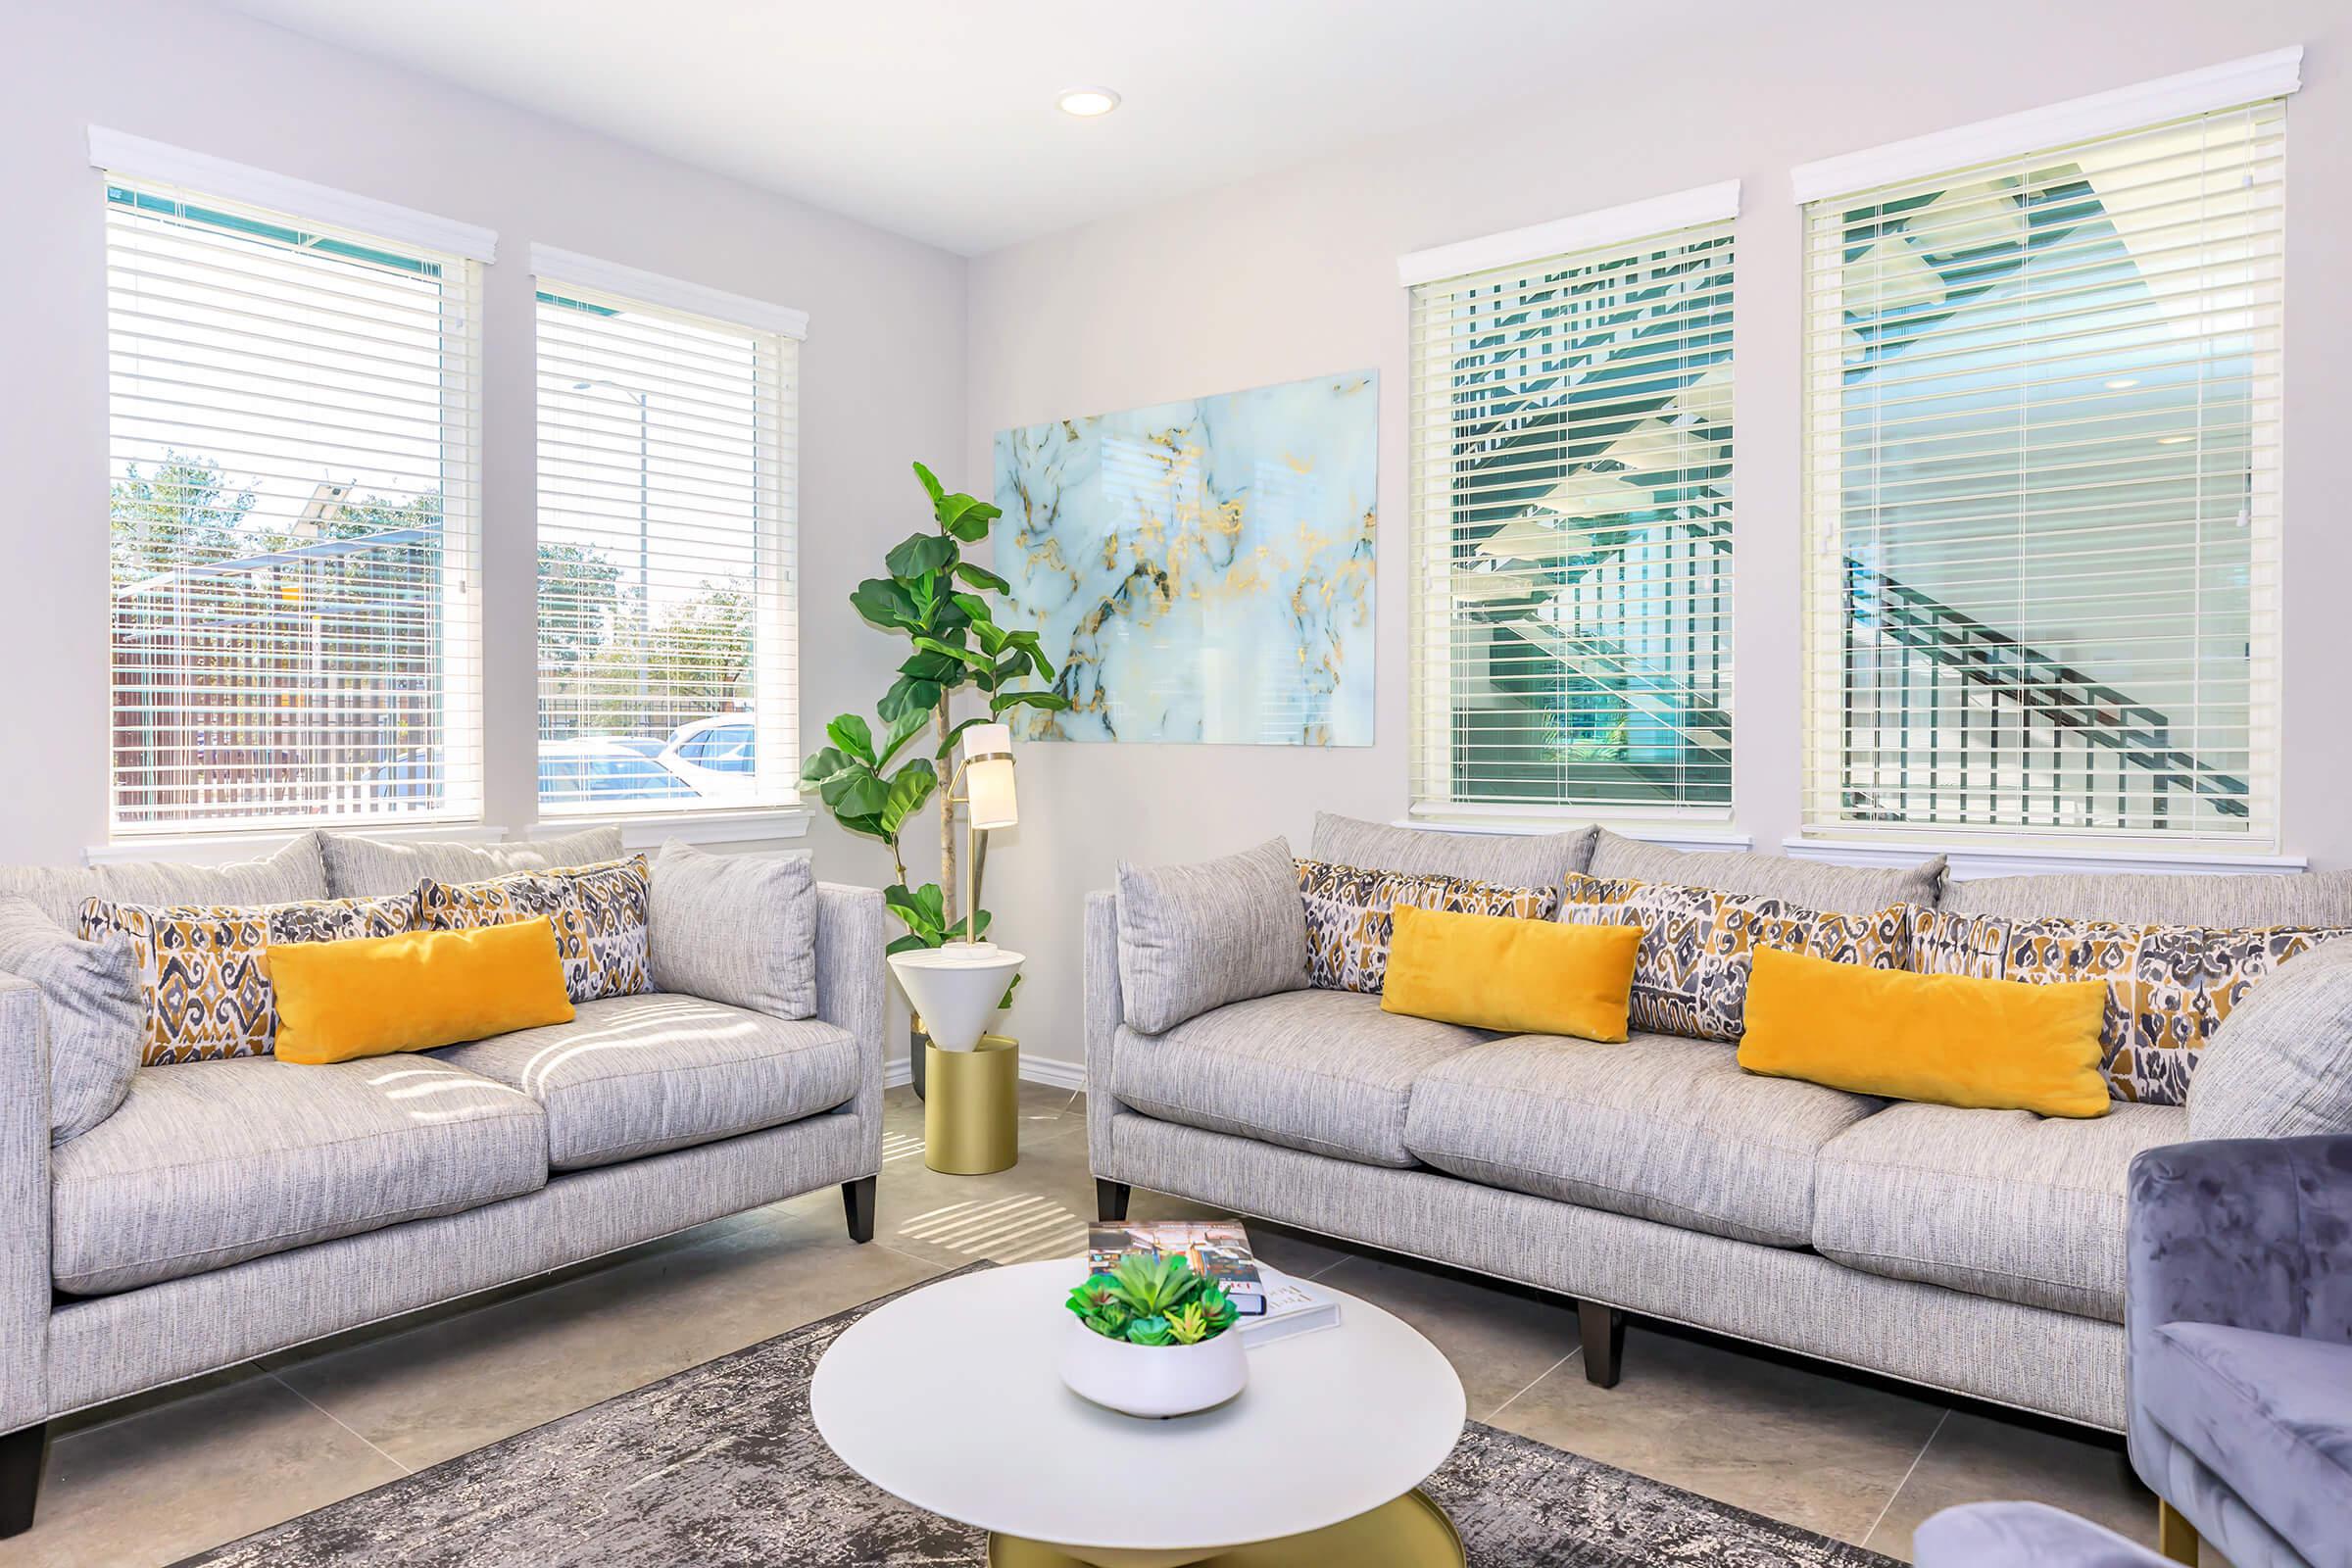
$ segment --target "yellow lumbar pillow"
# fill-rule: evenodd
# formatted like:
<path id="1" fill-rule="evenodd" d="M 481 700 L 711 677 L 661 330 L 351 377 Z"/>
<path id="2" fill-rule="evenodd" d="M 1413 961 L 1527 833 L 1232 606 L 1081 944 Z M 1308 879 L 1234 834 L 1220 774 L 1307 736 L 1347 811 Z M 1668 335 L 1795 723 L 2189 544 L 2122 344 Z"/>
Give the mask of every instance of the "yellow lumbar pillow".
<path id="1" fill-rule="evenodd" d="M 1559 1034 L 1605 1042 L 1625 1041 L 1634 966 L 1643 932 L 1640 926 L 1583 926 L 1544 920 L 1479 915 L 1396 906 L 1382 1004 L 1384 1010 L 1497 1031 Z"/>
<path id="2" fill-rule="evenodd" d="M 274 1054 L 285 1062 L 320 1064 L 448 1045 L 529 1027 L 569 1022 L 574 1016 L 552 924 L 543 918 L 462 931 L 416 932 L 386 937 L 317 943 L 273 944 L 268 952 L 278 1015 Z"/>
<path id="3" fill-rule="evenodd" d="M 2020 1108 L 2054 1116 L 2090 1117 L 2106 1114 L 2111 1099 L 2101 1072 L 2101 1027 L 2109 994 L 2105 981 L 2041 984 L 1879 969 L 1760 948 L 1754 954 L 1739 1062 L 1757 1073 L 1801 1079 L 1855 1093 L 1972 1108 Z"/>

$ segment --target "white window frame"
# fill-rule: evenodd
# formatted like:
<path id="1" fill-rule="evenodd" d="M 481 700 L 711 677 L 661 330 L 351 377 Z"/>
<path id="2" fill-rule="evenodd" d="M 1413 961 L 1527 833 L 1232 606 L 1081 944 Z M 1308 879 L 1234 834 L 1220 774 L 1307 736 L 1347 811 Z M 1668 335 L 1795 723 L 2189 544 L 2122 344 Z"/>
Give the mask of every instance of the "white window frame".
<path id="1" fill-rule="evenodd" d="M 87 130 L 88 161 L 108 185 L 178 190 L 194 197 L 282 217 L 290 222 L 342 231 L 437 260 L 456 286 L 443 302 L 443 315 L 457 318 L 442 340 L 459 364 L 451 377 L 466 399 L 458 418 L 444 420 L 444 472 L 463 476 L 460 494 L 443 493 L 442 535 L 456 546 L 444 549 L 445 608 L 436 635 L 442 640 L 442 665 L 455 673 L 442 689 L 444 757 L 463 746 L 474 760 L 471 768 L 446 766 L 448 801 L 437 810 L 372 813 L 315 810 L 129 822 L 119 820 L 114 743 L 110 735 L 107 793 L 109 844 L 91 849 L 90 859 L 113 858 L 114 845 L 133 846 L 137 855 L 175 845 L 240 844 L 321 826 L 436 837 L 481 831 L 484 780 L 482 595 L 480 590 L 483 348 L 482 268 L 496 259 L 496 230 L 93 124 Z M 109 723 L 114 721 L 110 674 Z"/>
<path id="2" fill-rule="evenodd" d="M 2279 854 L 2280 710 L 2278 682 L 2261 671 L 2277 665 L 2281 595 L 2258 580 L 2252 587 L 2256 652 L 2249 723 L 2254 828 L 2240 836 L 1939 823 L 1884 826 L 1825 819 L 1817 808 L 1824 789 L 1845 790 L 1841 658 L 1825 612 L 1843 575 L 1842 514 L 1835 496 L 1823 494 L 1821 458 L 1813 449 L 1816 368 L 1808 346 L 1805 374 L 1803 721 L 1805 755 L 1799 830 L 1785 843 L 1790 854 L 1859 864 L 1905 864 L 1925 849 L 1944 849 L 1976 875 L 2066 867 L 2193 871 L 2225 867 L 2289 873 L 2305 862 Z M 1798 166 L 1791 172 L 1791 194 L 1800 208 L 1906 181 L 1964 174 L 1975 168 L 2291 96 L 2301 86 L 2302 46 L 2295 46 Z M 2283 461 L 2275 443 L 2258 463 L 2277 486 Z M 1807 276 L 1809 318 L 1816 300 L 1836 287 Z M 2268 548 L 2278 551 L 2282 524 L 2273 517 Z"/>
<path id="3" fill-rule="evenodd" d="M 618 811 L 592 802 L 550 804 L 539 799 L 537 624 L 532 624 L 534 692 L 529 787 L 539 820 L 568 830 L 586 822 L 620 821 L 630 846 L 675 836 L 690 842 L 739 842 L 801 836 L 810 820 L 799 788 L 798 509 L 800 379 L 798 346 L 808 330 L 807 312 L 535 242 L 528 252 L 534 282 L 534 340 L 540 290 L 690 320 L 697 324 L 762 334 L 792 347 L 773 370 L 782 452 L 756 550 L 754 715 L 762 781 L 773 758 L 784 760 L 768 798 L 755 802 L 631 803 Z"/>
<path id="4" fill-rule="evenodd" d="M 1587 802 L 1479 802 L 1462 800 L 1448 761 L 1444 791 L 1426 794 L 1434 755 L 1451 756 L 1453 717 L 1451 635 L 1433 635 L 1431 629 L 1451 607 L 1431 604 L 1432 584 L 1443 580 L 1452 547 L 1448 468 L 1424 455 L 1440 416 L 1423 420 L 1422 350 L 1416 341 L 1408 349 L 1408 421 L 1411 553 L 1407 775 L 1408 820 L 1417 825 L 1481 831 L 1544 830 L 1563 821 L 1663 824 L 1661 842 L 1693 832 L 1710 845 L 1716 841 L 1701 824 L 1727 822 L 1735 815 L 1736 796 L 1720 804 L 1662 804 L 1632 807 Z M 1398 258 L 1398 281 L 1406 290 L 1532 264 L 1599 263 L 1645 250 L 1673 246 L 1684 235 L 1719 226 L 1730 232 L 1736 257 L 1741 182 L 1734 179 L 1494 234 L 1423 249 Z M 1717 652 L 1722 710 L 1731 719 L 1736 706 L 1733 647 L 1728 629 Z M 1726 749 L 1737 754 L 1737 721 Z M 1730 619 L 1737 620 L 1737 575 Z M 1733 562 L 1739 552 L 1734 522 Z"/>

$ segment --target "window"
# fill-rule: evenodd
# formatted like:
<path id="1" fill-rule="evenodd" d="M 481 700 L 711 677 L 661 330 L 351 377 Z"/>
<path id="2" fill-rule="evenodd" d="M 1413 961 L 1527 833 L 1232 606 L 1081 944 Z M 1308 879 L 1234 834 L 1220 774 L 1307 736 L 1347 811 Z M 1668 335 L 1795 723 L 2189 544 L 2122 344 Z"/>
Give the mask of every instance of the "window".
<path id="1" fill-rule="evenodd" d="M 110 169 L 104 187 L 110 354 L 111 818 L 116 832 L 265 827 L 339 819 L 464 819 L 480 815 L 480 615 L 478 590 L 478 268 L 472 259 L 129 174 L 102 157 L 93 132 L 93 159 Z"/>
<path id="2" fill-rule="evenodd" d="M 1527 815 L 1558 808 L 1616 809 L 1630 815 L 1727 810 L 1731 800 L 1733 216 L 1736 184 L 1405 259 L 1412 295 L 1413 678 L 1412 791 L 1415 811 L 1435 816 Z"/>
<path id="3" fill-rule="evenodd" d="M 538 477 L 540 804 L 549 812 L 757 808 L 796 801 L 794 545 L 797 314 L 538 250 Z"/>
<path id="4" fill-rule="evenodd" d="M 2283 101 L 2272 98 L 2000 157 L 1821 193 L 1807 205 L 1808 827 L 2230 840 L 2261 847 L 2275 835 Z"/>

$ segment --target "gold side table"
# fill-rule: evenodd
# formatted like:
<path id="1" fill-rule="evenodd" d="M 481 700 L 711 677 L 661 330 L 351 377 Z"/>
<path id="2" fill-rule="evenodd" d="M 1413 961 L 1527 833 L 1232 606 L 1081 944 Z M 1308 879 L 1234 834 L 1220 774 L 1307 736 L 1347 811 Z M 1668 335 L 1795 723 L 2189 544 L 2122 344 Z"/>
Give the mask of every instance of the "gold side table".
<path id="1" fill-rule="evenodd" d="M 1018 1042 L 1011 1038 L 991 1034 L 982 1036 L 970 1052 L 942 1051 L 934 1042 L 926 1044 L 925 1156 L 929 1169 L 947 1174 L 977 1175 L 1010 1169 L 1018 1159 Z"/>
<path id="2" fill-rule="evenodd" d="M 1025 961 L 1023 955 L 986 943 L 952 942 L 935 949 L 915 949 L 889 956 L 888 962 L 927 1035 L 924 1095 L 927 1165 L 948 1174 L 984 1174 L 1010 1168 L 1017 1160 L 1018 1048 L 1015 1041 L 984 1032 Z"/>

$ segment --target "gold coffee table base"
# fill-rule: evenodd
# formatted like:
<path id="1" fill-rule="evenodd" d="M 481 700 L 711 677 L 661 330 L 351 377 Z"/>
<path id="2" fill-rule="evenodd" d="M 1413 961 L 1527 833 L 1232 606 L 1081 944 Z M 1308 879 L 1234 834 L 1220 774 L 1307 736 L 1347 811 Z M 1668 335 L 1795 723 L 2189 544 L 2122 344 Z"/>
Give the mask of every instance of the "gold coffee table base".
<path id="1" fill-rule="evenodd" d="M 1466 1558 L 1459 1537 L 1443 1510 L 1418 1489 L 1392 1502 L 1333 1526 L 1273 1541 L 1232 1547 L 1193 1561 L 1200 1568 L 1465 1568 Z M 1007 1536 L 990 1536 L 988 1568 L 1113 1568 L 1132 1563 L 1138 1568 L 1163 1568 L 1185 1560 L 1181 1553 L 1101 1551 L 1078 1557 L 1058 1547 Z"/>

